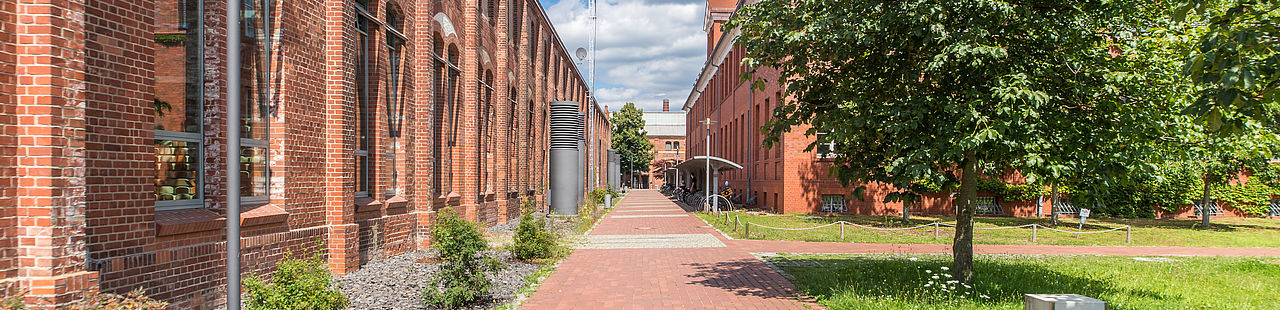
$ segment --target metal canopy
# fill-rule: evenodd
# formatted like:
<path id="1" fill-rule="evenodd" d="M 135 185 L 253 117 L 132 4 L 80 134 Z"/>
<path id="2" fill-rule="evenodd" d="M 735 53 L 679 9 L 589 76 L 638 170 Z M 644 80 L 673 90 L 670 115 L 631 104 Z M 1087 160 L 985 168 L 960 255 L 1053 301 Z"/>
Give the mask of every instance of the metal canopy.
<path id="1" fill-rule="evenodd" d="M 700 172 L 705 170 L 708 164 L 710 160 L 710 166 L 713 171 L 730 171 L 743 169 L 743 167 L 731 161 L 722 158 L 711 156 L 696 156 L 676 165 L 676 168 L 682 171 L 693 172 Z"/>

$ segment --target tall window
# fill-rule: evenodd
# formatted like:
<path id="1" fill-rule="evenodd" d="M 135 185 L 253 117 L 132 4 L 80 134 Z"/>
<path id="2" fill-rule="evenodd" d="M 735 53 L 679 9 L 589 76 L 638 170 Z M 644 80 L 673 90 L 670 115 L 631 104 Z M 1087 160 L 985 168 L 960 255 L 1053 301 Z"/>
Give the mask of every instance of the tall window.
<path id="1" fill-rule="evenodd" d="M 673 144 L 673 149 L 675 150 L 679 150 L 680 148 L 680 142 L 678 141 L 674 141 Z"/>
<path id="2" fill-rule="evenodd" d="M 268 163 L 269 141 L 269 107 L 274 101 L 274 91 L 271 85 L 276 70 L 272 57 L 272 43 L 274 36 L 272 25 L 273 1 L 255 0 L 245 0 L 243 20 L 244 27 L 241 56 L 242 60 L 242 95 L 240 109 L 241 140 L 239 176 L 241 201 L 247 204 L 259 204 L 268 202 L 269 167 Z"/>
<path id="3" fill-rule="evenodd" d="M 355 192 L 355 197 L 369 197 L 372 190 L 372 163 L 370 159 L 370 149 L 372 142 L 371 124 L 369 118 L 372 109 L 370 97 L 369 81 L 371 56 L 371 38 L 370 33 L 371 21 L 368 16 L 367 7 L 357 6 L 356 25 L 357 36 L 356 41 L 356 57 L 355 72 L 357 95 L 356 101 L 357 111 L 355 119 L 356 129 L 356 147 L 354 154 L 356 163 Z"/>
<path id="4" fill-rule="evenodd" d="M 432 95 L 435 101 L 431 132 L 434 145 L 432 164 L 432 191 L 437 196 L 444 195 L 444 163 L 447 146 L 445 147 L 444 122 L 447 118 L 447 106 L 445 98 L 445 86 L 444 72 L 446 68 L 444 52 L 444 41 L 438 32 L 434 34 L 432 49 L 434 58 L 433 67 Z"/>
<path id="5" fill-rule="evenodd" d="M 391 168 L 389 184 L 385 194 L 388 198 L 395 196 L 399 190 L 398 174 L 399 166 L 397 154 L 403 127 L 405 103 L 401 89 L 403 84 L 401 74 L 403 45 L 407 38 L 402 31 L 403 19 L 397 7 L 388 4 L 385 15 L 386 31 L 386 42 L 389 58 L 389 67 L 386 78 L 387 91 L 385 101 L 385 107 L 390 145 L 387 152 L 387 165 Z"/>
<path id="6" fill-rule="evenodd" d="M 508 19 L 509 23 L 508 30 L 508 36 L 511 41 L 511 46 L 519 48 L 520 40 L 523 28 L 523 6 L 524 8 L 523 0 L 515 0 L 513 4 L 509 4 L 508 14 L 511 16 Z"/>
<path id="7" fill-rule="evenodd" d="M 835 140 L 830 137 L 828 133 L 822 132 L 816 133 L 816 140 L 817 144 L 814 149 L 815 152 L 819 158 L 830 158 L 835 156 L 836 143 Z"/>
<path id="8" fill-rule="evenodd" d="M 486 193 L 492 191 L 493 172 L 490 165 L 493 155 L 493 138 L 492 133 L 494 117 L 493 116 L 494 111 L 492 101 L 494 91 L 492 87 L 493 75 L 491 71 L 485 69 L 479 95 L 482 100 L 480 119 L 478 119 L 478 134 L 480 150 L 478 165 L 481 172 L 481 180 L 479 190 Z"/>
<path id="9" fill-rule="evenodd" d="M 202 132 L 203 103 L 201 88 L 203 84 L 202 55 L 203 35 L 201 27 L 202 6 L 199 0 L 179 0 L 174 7 L 159 7 L 154 20 L 155 58 L 156 67 L 176 70 L 156 70 L 153 104 L 155 117 L 155 130 L 154 151 L 156 156 L 155 205 L 157 210 L 203 207 Z"/>

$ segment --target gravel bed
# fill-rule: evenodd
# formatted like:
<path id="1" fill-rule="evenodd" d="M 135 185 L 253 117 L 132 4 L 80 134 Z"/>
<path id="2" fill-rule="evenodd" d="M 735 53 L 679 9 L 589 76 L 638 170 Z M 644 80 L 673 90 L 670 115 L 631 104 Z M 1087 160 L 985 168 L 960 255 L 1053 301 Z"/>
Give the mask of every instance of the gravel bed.
<path id="1" fill-rule="evenodd" d="M 438 263 L 420 263 L 419 259 L 435 257 L 434 251 L 414 251 L 386 259 L 371 262 L 355 272 L 338 278 L 343 292 L 350 300 L 349 309 L 437 309 L 425 305 L 422 300 L 422 292 L 429 286 L 432 275 L 438 272 Z M 525 286 L 524 277 L 538 270 L 540 266 L 514 259 L 510 252 L 493 250 L 484 252 L 485 256 L 495 257 L 507 265 L 507 268 L 497 271 L 486 272 L 491 282 L 491 294 L 490 300 L 465 309 L 491 309 L 514 300 L 517 290 Z"/>

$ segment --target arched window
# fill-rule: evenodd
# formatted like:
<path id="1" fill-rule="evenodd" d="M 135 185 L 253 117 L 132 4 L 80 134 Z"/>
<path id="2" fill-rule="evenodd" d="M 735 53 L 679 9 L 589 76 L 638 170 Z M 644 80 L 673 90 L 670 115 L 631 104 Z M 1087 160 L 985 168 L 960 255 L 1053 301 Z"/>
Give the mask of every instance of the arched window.
<path id="1" fill-rule="evenodd" d="M 386 194 L 388 198 L 397 194 L 399 189 L 398 174 L 399 165 L 396 147 L 403 128 L 405 101 L 403 97 L 402 57 L 403 45 L 408 39 L 401 30 L 403 26 L 403 18 L 399 7 L 393 3 L 387 3 L 385 15 L 385 27 L 386 38 L 385 43 L 387 47 L 389 60 L 385 84 L 387 88 L 384 101 L 387 125 L 387 131 L 390 142 L 386 152 L 387 164 L 391 168 L 389 185 L 386 189 Z"/>
<path id="2" fill-rule="evenodd" d="M 494 91 L 492 85 L 493 76 L 491 71 L 486 69 L 482 77 L 479 98 L 481 99 L 480 114 L 477 120 L 478 124 L 477 138 L 479 150 L 479 159 L 477 163 L 481 172 L 480 189 L 485 193 L 492 191 L 492 170 L 490 166 L 490 162 L 493 156 L 493 137 L 492 132 L 494 119 L 493 115 L 494 111 L 492 101 Z"/>
<path id="3" fill-rule="evenodd" d="M 371 34 L 371 21 L 363 14 L 356 14 L 356 57 L 355 72 L 357 96 L 356 101 L 356 148 L 355 152 L 356 168 L 355 197 L 369 197 L 372 190 L 372 163 L 369 158 L 372 141 L 371 133 L 372 129 L 369 119 L 373 107 L 370 98 L 369 81 L 372 43 Z M 366 2 L 357 0 L 361 10 L 365 9 Z"/>

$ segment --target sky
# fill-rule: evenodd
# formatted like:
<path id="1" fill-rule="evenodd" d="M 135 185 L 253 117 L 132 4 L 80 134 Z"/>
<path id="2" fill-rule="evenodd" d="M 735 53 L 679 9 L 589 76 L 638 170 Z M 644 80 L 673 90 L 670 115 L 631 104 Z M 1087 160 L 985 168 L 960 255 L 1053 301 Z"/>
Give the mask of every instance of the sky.
<path id="1" fill-rule="evenodd" d="M 678 111 L 686 100 L 706 58 L 706 33 L 702 31 L 705 0 L 598 0 L 598 27 L 596 45 L 596 85 L 597 101 L 615 111 L 619 109 L 627 102 L 633 102 L 644 111 L 660 111 L 662 99 L 671 99 L 672 111 Z M 543 0 L 542 4 L 564 45 L 571 54 L 579 47 L 588 48 L 591 25 L 585 0 Z M 589 80 L 587 63 L 578 64 L 585 80 Z"/>

